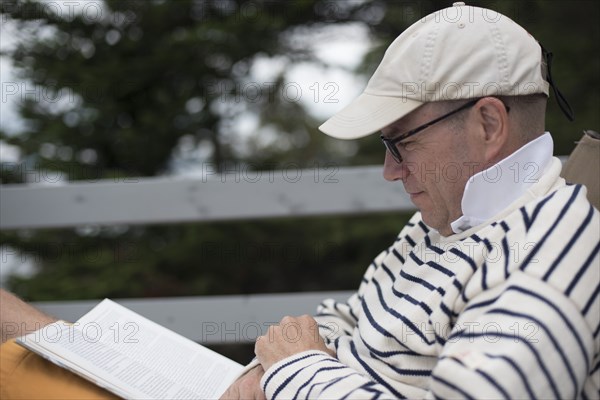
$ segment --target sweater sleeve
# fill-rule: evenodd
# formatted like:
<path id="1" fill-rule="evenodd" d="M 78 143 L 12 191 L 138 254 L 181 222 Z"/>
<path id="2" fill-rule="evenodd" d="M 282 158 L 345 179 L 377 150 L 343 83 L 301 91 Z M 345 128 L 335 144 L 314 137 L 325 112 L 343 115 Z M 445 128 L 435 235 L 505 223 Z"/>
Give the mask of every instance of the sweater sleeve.
<path id="1" fill-rule="evenodd" d="M 523 273 L 517 273 L 502 285 L 473 298 L 454 326 L 444 346 L 438 362 L 432 373 L 429 391 L 422 393 L 425 398 L 575 398 L 581 393 L 598 393 L 598 387 L 589 387 L 588 373 L 595 362 L 593 333 L 578 309 L 566 296 L 550 286 Z M 356 398 L 390 399 L 403 397 L 402 393 L 382 380 L 378 381 L 345 365 L 323 352 L 307 351 L 282 360 L 267 370 L 261 382 L 267 397 L 272 399 L 305 398 L 315 399 Z"/>
<path id="2" fill-rule="evenodd" d="M 336 351 L 336 342 L 342 337 L 347 336 L 351 336 L 359 318 L 361 310 L 362 295 L 370 284 L 374 274 L 381 266 L 384 260 L 394 246 L 394 243 L 385 250 L 380 253 L 370 264 L 362 278 L 358 291 L 351 296 L 347 301 L 341 302 L 330 299 L 324 300 L 317 308 L 316 320 L 319 325 L 319 332 L 331 350 Z M 396 238 L 396 242 L 403 240 L 414 230 L 421 218 L 420 213 L 416 212 L 412 217 Z"/>
<path id="3" fill-rule="evenodd" d="M 398 397 L 388 392 L 384 386 L 377 385 L 374 381 L 342 363 L 337 359 L 324 352 L 316 351 L 307 351 L 292 356 L 278 362 L 265 372 L 261 381 L 261 385 L 268 399 L 280 399 L 303 398 L 318 399 L 345 398 L 369 398 L 394 399 Z M 337 343 L 343 337 L 351 337 L 360 316 L 362 296 L 365 289 L 369 284 L 372 276 L 388 253 L 387 249 L 377 257 L 369 267 L 362 280 L 359 290 L 355 293 L 345 302 L 337 302 L 331 299 L 324 300 L 318 307 L 315 318 L 319 326 L 319 332 L 331 350 L 337 351 Z"/>
<path id="4" fill-rule="evenodd" d="M 271 367 L 263 376 L 261 380 L 261 385 L 268 399 L 331 399 L 335 398 L 364 399 L 395 399 L 399 397 L 390 392 L 382 385 L 363 375 L 323 352 L 317 351 L 307 351 L 282 360 Z"/>
<path id="5" fill-rule="evenodd" d="M 583 388 L 594 360 L 594 342 L 593 333 L 578 307 L 564 294 L 547 284 L 522 272 L 516 272 L 501 286 L 482 293 L 470 301 L 468 306 L 458 319 L 444 346 L 438 362 L 432 373 L 429 398 L 448 398 L 452 397 L 471 398 L 576 398 L 593 388 Z"/>

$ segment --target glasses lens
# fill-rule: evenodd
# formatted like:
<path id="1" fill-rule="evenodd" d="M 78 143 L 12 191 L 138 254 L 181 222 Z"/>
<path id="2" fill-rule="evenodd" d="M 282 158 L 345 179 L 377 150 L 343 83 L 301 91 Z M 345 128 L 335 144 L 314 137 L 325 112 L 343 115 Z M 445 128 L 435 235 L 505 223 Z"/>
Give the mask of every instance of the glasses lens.
<path id="1" fill-rule="evenodd" d="M 382 137 L 382 141 L 386 148 L 392 156 L 396 162 L 400 163 L 402 159 L 396 146 L 394 143 L 390 143 L 389 141 Z"/>

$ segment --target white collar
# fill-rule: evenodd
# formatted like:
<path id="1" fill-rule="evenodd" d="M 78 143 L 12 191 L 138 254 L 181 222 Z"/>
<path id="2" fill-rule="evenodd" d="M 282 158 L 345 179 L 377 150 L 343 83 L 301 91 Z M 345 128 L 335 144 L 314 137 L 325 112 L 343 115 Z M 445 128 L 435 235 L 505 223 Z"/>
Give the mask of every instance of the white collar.
<path id="1" fill-rule="evenodd" d="M 485 222 L 504 209 L 524 194 L 539 178 L 551 162 L 553 150 L 553 142 L 549 132 L 545 132 L 542 136 L 530 142 L 493 166 L 476 174 L 469 179 L 465 187 L 461 204 L 463 215 L 450 224 L 453 232 L 459 233 Z"/>

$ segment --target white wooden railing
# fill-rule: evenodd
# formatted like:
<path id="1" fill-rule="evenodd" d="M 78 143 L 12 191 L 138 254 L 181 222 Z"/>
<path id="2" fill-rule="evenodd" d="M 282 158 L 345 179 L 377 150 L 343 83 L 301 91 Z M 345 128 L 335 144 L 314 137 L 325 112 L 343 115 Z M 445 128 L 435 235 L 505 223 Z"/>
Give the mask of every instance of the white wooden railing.
<path id="1" fill-rule="evenodd" d="M 382 177 L 380 167 L 339 168 L 333 165 L 309 169 L 285 169 L 274 171 L 249 171 L 239 167 L 218 175 L 208 170 L 198 177 L 129 178 L 87 182 L 59 183 L 40 180 L 33 184 L 0 185 L 0 230 L 70 227 L 93 225 L 170 223 L 334 214 L 353 214 L 399 210 L 408 211 L 414 208 L 401 184 L 386 183 Z M 218 296 L 116 300 L 145 316 L 195 341 L 206 343 L 250 342 L 265 331 L 267 326 L 280 320 L 284 315 L 312 314 L 317 304 L 324 298 L 346 299 L 351 292 L 318 292 L 232 296 Z M 62 319 L 74 321 L 95 305 L 97 300 L 85 301 L 43 302 L 35 303 L 39 308 Z"/>

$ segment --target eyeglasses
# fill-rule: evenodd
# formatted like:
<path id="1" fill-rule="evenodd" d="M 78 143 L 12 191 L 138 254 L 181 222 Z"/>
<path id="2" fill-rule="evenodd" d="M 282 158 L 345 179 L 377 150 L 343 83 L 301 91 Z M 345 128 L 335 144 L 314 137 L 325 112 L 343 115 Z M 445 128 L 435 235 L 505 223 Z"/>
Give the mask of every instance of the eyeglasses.
<path id="1" fill-rule="evenodd" d="M 397 144 L 402 141 L 443 120 L 461 111 L 471 107 L 475 105 L 480 99 L 479 98 L 470 101 L 464 104 L 458 108 L 447 113 L 439 117 L 405 133 L 393 139 L 385 138 L 382 134 L 380 137 L 383 143 L 392 156 L 396 162 L 400 163 L 402 162 L 402 158 L 398 149 Z M 505 106 L 508 112 L 509 108 Z"/>

